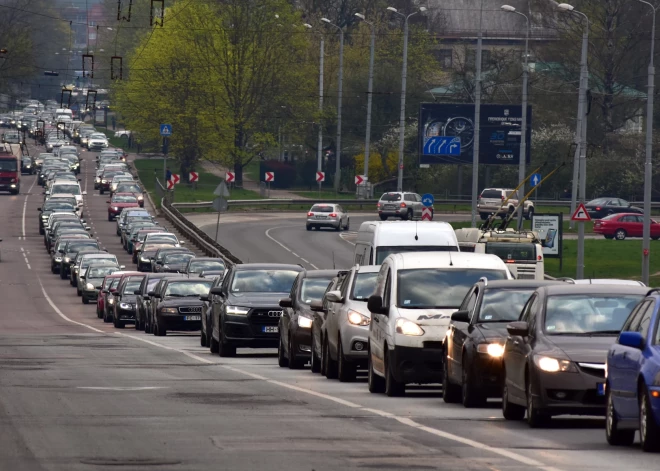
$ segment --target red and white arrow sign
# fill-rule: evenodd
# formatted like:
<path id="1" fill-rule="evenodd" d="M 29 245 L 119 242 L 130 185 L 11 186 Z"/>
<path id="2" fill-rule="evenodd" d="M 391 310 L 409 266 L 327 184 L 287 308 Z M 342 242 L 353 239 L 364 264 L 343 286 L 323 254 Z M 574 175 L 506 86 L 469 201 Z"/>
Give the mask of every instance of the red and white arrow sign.
<path id="1" fill-rule="evenodd" d="M 226 178 L 225 176 L 226 183 L 230 183 L 235 181 L 235 175 L 233 172 L 227 171 L 226 174 Z"/>
<path id="2" fill-rule="evenodd" d="M 583 203 L 580 203 L 578 207 L 576 209 L 572 216 L 572 221 L 591 221 L 591 218 L 586 208 Z"/>
<path id="3" fill-rule="evenodd" d="M 173 180 L 168 180 L 167 183 L 167 188 L 168 190 L 172 190 L 174 188 L 174 184 Z"/>
<path id="4" fill-rule="evenodd" d="M 172 174 L 171 177 L 171 181 L 174 183 L 172 184 L 176 184 L 180 183 L 180 175 L 176 174 Z"/>
<path id="5" fill-rule="evenodd" d="M 433 218 L 433 210 L 430 208 L 423 208 L 422 213 L 422 221 L 431 221 Z"/>
<path id="6" fill-rule="evenodd" d="M 199 180 L 199 176 L 197 172 L 191 172 L 193 171 L 189 172 L 189 182 L 191 183 L 196 182 Z"/>
<path id="7" fill-rule="evenodd" d="M 265 172 L 265 182 L 273 182 L 274 180 L 274 172 Z"/>
<path id="8" fill-rule="evenodd" d="M 316 182 L 324 182 L 325 180 L 325 172 L 316 171 Z"/>
<path id="9" fill-rule="evenodd" d="M 359 185 L 367 181 L 367 178 L 363 175 L 356 175 L 355 178 L 355 184 L 358 185 Z"/>

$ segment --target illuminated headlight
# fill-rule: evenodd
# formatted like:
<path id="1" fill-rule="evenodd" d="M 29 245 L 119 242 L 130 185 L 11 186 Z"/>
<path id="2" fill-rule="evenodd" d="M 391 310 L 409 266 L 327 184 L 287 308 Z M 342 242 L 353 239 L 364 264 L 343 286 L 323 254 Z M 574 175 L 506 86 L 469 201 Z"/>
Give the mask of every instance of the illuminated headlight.
<path id="1" fill-rule="evenodd" d="M 300 315 L 298 318 L 298 323 L 299 327 L 304 328 L 311 328 L 313 322 L 310 318 Z"/>
<path id="2" fill-rule="evenodd" d="M 98 183 L 102 180 L 98 177 L 95 178 L 97 179 L 95 179 L 97 183 Z"/>
<path id="3" fill-rule="evenodd" d="M 136 198 L 139 200 L 143 200 L 143 196 L 141 195 Z"/>
<path id="4" fill-rule="evenodd" d="M 65 263 L 70 263 L 71 260 L 70 257 L 65 257 L 64 260 Z"/>
<path id="5" fill-rule="evenodd" d="M 113 298 L 109 298 L 108 300 L 108 304 L 114 304 L 114 300 Z"/>
<path id="6" fill-rule="evenodd" d="M 86 290 L 94 290 L 95 288 L 93 284 L 91 283 L 87 283 L 85 287 Z"/>
<path id="7" fill-rule="evenodd" d="M 226 309 L 226 313 L 232 315 L 241 315 L 246 316 L 249 312 L 249 310 L 251 309 L 238 306 L 227 306 Z"/>
<path id="8" fill-rule="evenodd" d="M 145 257 L 140 257 L 140 260 L 143 262 L 149 262 L 150 260 L 149 258 Z"/>
<path id="9" fill-rule="evenodd" d="M 101 180 L 101 184 L 102 183 L 104 184 L 108 182 L 105 180 Z"/>
<path id="10" fill-rule="evenodd" d="M 10 187 L 12 188 L 16 188 L 16 185 L 15 184 L 11 184 Z"/>
<path id="11" fill-rule="evenodd" d="M 119 209 L 119 208 L 115 206 L 114 208 L 113 206 L 113 210 L 115 211 L 118 211 Z"/>
<path id="12" fill-rule="evenodd" d="M 61 263 L 62 259 L 61 257 L 56 257 L 55 256 L 54 261 L 59 263 L 60 261 Z"/>
<path id="13" fill-rule="evenodd" d="M 575 372 L 577 371 L 573 363 L 567 360 L 559 360 L 554 358 L 543 356 L 535 356 L 534 361 L 537 367 L 543 371 L 548 372 Z"/>
<path id="14" fill-rule="evenodd" d="M 26 164 L 26 168 L 31 168 L 31 165 L 30 164 Z"/>
<path id="15" fill-rule="evenodd" d="M 482 343 L 477 346 L 477 351 L 480 353 L 486 354 L 494 358 L 498 358 L 502 357 L 504 352 L 504 346 L 498 343 Z"/>
<path id="16" fill-rule="evenodd" d="M 358 312 L 353 310 L 348 310 L 348 320 L 350 324 L 358 326 L 368 326 L 370 323 L 370 318 Z"/>
<path id="17" fill-rule="evenodd" d="M 134 308 L 133 304 L 129 303 L 120 303 L 120 305 L 119 305 L 121 309 L 130 310 L 131 310 Z"/>
<path id="18" fill-rule="evenodd" d="M 420 336 L 425 333 L 423 329 L 417 324 L 413 322 L 403 318 L 399 318 L 396 322 L 396 333 L 411 336 Z"/>
<path id="19" fill-rule="evenodd" d="M 176 314 L 178 313 L 178 309 L 176 308 L 167 308 L 167 307 L 161 309 L 161 313 L 166 314 Z"/>

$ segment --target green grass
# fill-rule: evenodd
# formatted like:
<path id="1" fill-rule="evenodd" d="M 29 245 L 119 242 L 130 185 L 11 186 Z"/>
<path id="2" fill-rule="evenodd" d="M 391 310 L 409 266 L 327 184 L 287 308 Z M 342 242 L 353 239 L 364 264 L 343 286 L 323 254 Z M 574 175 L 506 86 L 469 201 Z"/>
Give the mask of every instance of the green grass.
<path id="1" fill-rule="evenodd" d="M 577 223 L 576 223 L 574 228 L 570 230 L 570 221 L 563 220 L 563 230 L 564 234 L 577 234 L 578 230 Z M 471 221 L 460 221 L 456 222 L 450 222 L 450 223 L 454 229 L 463 228 L 467 228 L 471 227 Z M 585 222 L 585 234 L 593 234 L 593 222 Z M 531 229 L 531 221 L 525 220 L 523 222 L 523 229 Z M 517 228 L 517 219 L 515 219 L 509 223 L 509 228 Z M 497 225 L 501 222 L 501 218 L 497 218 L 494 223 Z M 477 219 L 478 224 L 482 223 L 481 219 Z"/>
<path id="2" fill-rule="evenodd" d="M 330 199 L 342 199 L 353 200 L 357 199 L 355 193 L 341 193 L 337 194 L 331 190 L 311 191 L 298 191 L 292 190 L 293 193 L 300 196 L 304 198 L 308 198 L 316 200 Z"/>
<path id="3" fill-rule="evenodd" d="M 244 177 L 245 175 L 249 179 L 256 182 L 260 181 L 260 174 L 259 176 L 260 169 L 260 165 L 259 160 L 253 159 L 250 163 L 243 168 Z"/>

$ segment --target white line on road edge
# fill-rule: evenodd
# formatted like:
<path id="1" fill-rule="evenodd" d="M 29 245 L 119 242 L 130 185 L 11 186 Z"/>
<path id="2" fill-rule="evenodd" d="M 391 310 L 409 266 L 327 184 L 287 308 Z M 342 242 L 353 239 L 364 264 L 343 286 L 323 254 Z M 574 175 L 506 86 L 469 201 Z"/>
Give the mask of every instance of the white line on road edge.
<path id="1" fill-rule="evenodd" d="M 270 231 L 274 229 L 278 229 L 288 227 L 298 227 L 296 226 L 278 226 L 276 227 L 272 227 L 265 231 L 265 235 L 270 239 L 279 245 L 287 251 L 301 260 L 309 265 L 313 268 L 318 270 L 319 268 L 315 265 L 307 261 L 295 253 L 289 248 L 285 245 L 280 242 L 270 235 Z"/>
<path id="2" fill-rule="evenodd" d="M 33 183 L 28 190 L 28 194 L 25 196 L 24 205 L 23 203 L 22 222 L 22 236 L 24 241 L 26 238 L 26 209 L 29 196 L 37 180 L 36 177 L 33 181 Z"/>
<path id="3" fill-rule="evenodd" d="M 353 246 L 357 245 L 356 244 L 356 243 L 346 240 L 345 236 L 353 235 L 357 236 L 357 234 L 356 232 L 350 233 L 341 233 L 339 234 L 339 238 L 343 241 Z"/>

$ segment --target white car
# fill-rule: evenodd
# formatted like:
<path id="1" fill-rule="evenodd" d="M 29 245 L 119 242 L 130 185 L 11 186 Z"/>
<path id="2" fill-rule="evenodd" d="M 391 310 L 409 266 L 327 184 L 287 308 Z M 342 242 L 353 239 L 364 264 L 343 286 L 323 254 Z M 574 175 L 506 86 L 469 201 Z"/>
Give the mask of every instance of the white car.
<path id="1" fill-rule="evenodd" d="M 87 143 L 87 147 L 90 151 L 95 150 L 102 150 L 108 148 L 109 144 L 107 138 L 104 134 L 100 133 L 93 133 L 89 138 Z"/>
<path id="2" fill-rule="evenodd" d="M 495 280 L 513 279 L 505 263 L 497 255 L 455 252 L 394 253 L 385 259 L 379 271 L 374 294 L 369 297 L 367 306 L 371 314 L 368 351 L 368 377 L 369 391 L 373 393 L 384 392 L 389 396 L 399 396 L 405 393 L 406 384 L 441 383 L 445 369 L 443 359 L 445 340 L 452 314 L 460 307 L 465 296 L 474 283 L 484 277 Z"/>
<path id="3" fill-rule="evenodd" d="M 77 182 L 66 180 L 57 180 L 52 183 L 51 190 L 47 192 L 46 196 L 49 197 L 55 195 L 73 195 L 75 198 L 78 206 L 82 213 L 83 202 L 83 198 L 87 193 L 81 190 L 79 183 Z"/>
<path id="4" fill-rule="evenodd" d="M 318 204 L 314 204 L 307 214 L 306 229 L 309 231 L 315 228 L 318 230 L 322 227 L 329 227 L 339 231 L 343 229 L 345 230 L 349 230 L 350 222 L 348 213 L 338 204 L 326 204 L 320 203 Z"/>

